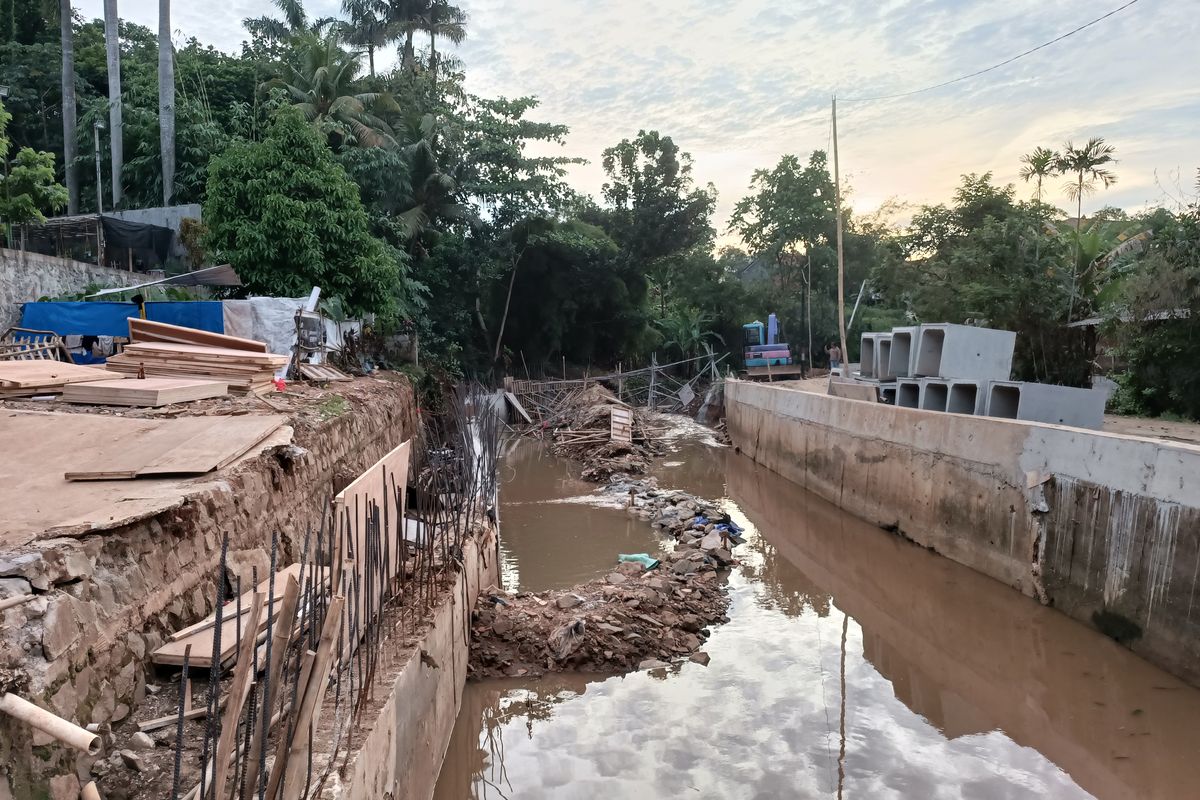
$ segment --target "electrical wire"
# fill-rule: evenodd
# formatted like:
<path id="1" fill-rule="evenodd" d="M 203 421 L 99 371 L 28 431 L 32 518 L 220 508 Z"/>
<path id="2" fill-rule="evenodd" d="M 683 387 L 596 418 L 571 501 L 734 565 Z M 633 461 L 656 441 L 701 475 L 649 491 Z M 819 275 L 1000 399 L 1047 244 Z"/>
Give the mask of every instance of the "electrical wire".
<path id="1" fill-rule="evenodd" d="M 1034 53 L 1068 38 L 1111 17 L 1135 4 L 1141 0 L 1131 0 L 1109 12 L 1051 40 L 981 70 L 933 85 L 909 91 L 877 96 L 850 98 L 838 98 L 843 102 L 863 103 L 905 97 L 930 91 L 974 78 L 1005 66 Z"/>

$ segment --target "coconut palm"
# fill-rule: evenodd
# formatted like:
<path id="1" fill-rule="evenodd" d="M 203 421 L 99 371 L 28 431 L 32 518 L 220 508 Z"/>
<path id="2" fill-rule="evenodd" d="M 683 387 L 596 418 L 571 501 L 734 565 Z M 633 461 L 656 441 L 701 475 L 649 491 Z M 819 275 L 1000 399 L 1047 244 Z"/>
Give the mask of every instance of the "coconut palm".
<path id="1" fill-rule="evenodd" d="M 407 137 L 411 143 L 404 148 L 411 184 L 411 194 L 396 219 L 404 236 L 410 241 L 410 252 L 417 255 L 423 254 L 425 235 L 434 233 L 439 223 L 477 225 L 480 218 L 471 206 L 461 201 L 460 182 L 456 176 L 444 170 L 437 157 L 435 149 L 437 118 L 427 114 L 409 121 Z"/>
<path id="2" fill-rule="evenodd" d="M 109 105 L 109 133 L 110 137 L 112 200 L 114 209 L 119 207 L 122 199 L 123 141 L 120 59 L 119 24 L 117 0 L 104 0 L 104 17 Z"/>
<path id="3" fill-rule="evenodd" d="M 175 135 L 176 126 L 173 48 L 171 36 L 171 0 L 159 0 L 158 64 L 159 116 L 160 145 L 162 176 L 163 206 L 171 205 L 174 194 L 174 182 L 176 166 Z"/>
<path id="4" fill-rule="evenodd" d="M 700 351 L 705 344 L 713 340 L 724 344 L 724 339 L 720 334 L 709 329 L 714 319 L 696 308 L 677 309 L 670 315 L 654 322 L 664 337 L 664 347 L 677 349 L 682 359 L 690 359 Z"/>
<path id="5" fill-rule="evenodd" d="M 336 146 L 351 144 L 370 147 L 395 144 L 395 138 L 388 124 L 373 113 L 376 106 L 394 106 L 387 111 L 397 111 L 389 96 L 378 93 L 353 93 L 353 87 L 361 69 L 360 56 L 345 51 L 339 46 L 336 36 L 329 34 L 322 38 L 311 34 L 304 34 L 295 39 L 300 66 L 284 65 L 285 76 L 266 81 L 259 89 L 282 88 L 299 111 Z"/>
<path id="6" fill-rule="evenodd" d="M 1025 154 L 1020 159 L 1023 165 L 1019 171 L 1020 178 L 1027 183 L 1032 180 L 1036 181 L 1034 196 L 1037 201 L 1041 202 L 1043 198 L 1043 180 L 1057 174 L 1057 163 L 1060 157 L 1057 152 L 1043 147 L 1038 147 L 1031 153 Z"/>
<path id="7" fill-rule="evenodd" d="M 1055 162 L 1056 170 L 1062 174 L 1074 174 L 1076 178 L 1064 186 L 1066 195 L 1077 202 L 1076 231 L 1080 230 L 1082 218 L 1082 200 L 1084 196 L 1092 194 L 1097 190 L 1097 183 L 1101 183 L 1105 189 L 1116 183 L 1118 177 L 1105 167 L 1116 162 L 1113 157 L 1115 147 L 1106 143 L 1102 137 L 1094 137 L 1078 148 L 1069 140 Z"/>
<path id="8" fill-rule="evenodd" d="M 444 0 L 431 0 L 426 16 L 426 29 L 430 37 L 430 66 L 433 84 L 436 89 L 437 77 L 437 58 L 436 39 L 440 36 L 456 45 L 461 43 L 466 37 L 466 26 L 467 16 L 466 12 Z"/>
<path id="9" fill-rule="evenodd" d="M 341 31 L 344 39 L 348 44 L 365 47 L 368 55 L 369 73 L 371 77 L 375 78 L 375 49 L 385 46 L 390 40 L 390 33 L 383 13 L 386 9 L 376 0 L 342 0 L 342 11 L 349 16 L 349 21 L 341 25 Z"/>
<path id="10" fill-rule="evenodd" d="M 73 12 L 70 0 L 60 0 L 60 22 L 62 61 L 62 73 L 61 84 L 62 88 L 64 152 L 63 164 L 68 197 L 68 214 L 77 214 L 79 210 L 79 185 L 74 163 L 77 155 L 76 136 L 76 103 L 73 35 Z"/>
<path id="11" fill-rule="evenodd" d="M 274 4 L 285 19 L 281 20 L 267 16 L 243 19 L 243 27 L 255 37 L 273 43 L 284 43 L 293 37 L 307 34 L 317 36 L 321 36 L 338 21 L 331 17 L 322 17 L 310 22 L 301 0 L 273 0 Z"/>

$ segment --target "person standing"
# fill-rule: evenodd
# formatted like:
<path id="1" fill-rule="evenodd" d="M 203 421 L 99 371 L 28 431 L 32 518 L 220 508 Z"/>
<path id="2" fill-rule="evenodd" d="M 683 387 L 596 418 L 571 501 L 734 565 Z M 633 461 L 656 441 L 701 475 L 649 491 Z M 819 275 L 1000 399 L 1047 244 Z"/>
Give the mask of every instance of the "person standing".
<path id="1" fill-rule="evenodd" d="M 831 343 L 827 345 L 826 349 L 829 359 L 830 371 L 840 368 L 842 359 L 842 354 L 839 346 L 835 343 Z"/>

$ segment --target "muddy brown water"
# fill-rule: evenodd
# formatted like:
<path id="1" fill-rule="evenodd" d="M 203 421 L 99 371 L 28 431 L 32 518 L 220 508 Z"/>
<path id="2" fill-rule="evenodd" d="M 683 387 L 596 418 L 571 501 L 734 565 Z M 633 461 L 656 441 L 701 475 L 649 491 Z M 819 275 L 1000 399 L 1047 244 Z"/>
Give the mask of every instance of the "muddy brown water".
<path id="1" fill-rule="evenodd" d="M 665 673 L 606 676 L 555 675 L 532 681 L 491 681 L 468 684 L 435 795 L 436 800 L 573 798 L 1185 798 L 1200 797 L 1200 694 L 1095 632 L 999 583 L 858 520 L 727 449 L 684 444 L 658 474 L 671 476 L 671 486 L 718 498 L 748 530 L 740 567 L 730 574 L 731 622 L 716 628 L 707 646 L 709 667 L 688 662 Z M 538 448 L 522 448 L 509 457 L 501 517 L 506 561 L 528 586 L 569 584 L 609 568 L 616 554 L 645 539 L 621 511 L 572 503 L 527 503 L 530 498 L 578 497 L 589 488 L 572 480 L 570 465 L 550 460 Z"/>

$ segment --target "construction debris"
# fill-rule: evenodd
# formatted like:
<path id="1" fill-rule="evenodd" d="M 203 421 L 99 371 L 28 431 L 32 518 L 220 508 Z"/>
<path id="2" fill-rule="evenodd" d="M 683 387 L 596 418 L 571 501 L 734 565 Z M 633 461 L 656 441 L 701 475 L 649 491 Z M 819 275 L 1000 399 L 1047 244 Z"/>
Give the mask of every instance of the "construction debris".
<path id="1" fill-rule="evenodd" d="M 133 376 L 187 378 L 224 381 L 232 392 L 261 394 L 272 389 L 275 371 L 288 364 L 287 356 L 192 344 L 134 343 L 127 345 L 122 353 L 107 359 L 107 370 Z"/>
<path id="2" fill-rule="evenodd" d="M 729 603 L 723 579 L 725 570 L 735 562 L 730 550 L 742 541 L 739 528 L 710 503 L 681 492 L 658 490 L 653 481 L 639 481 L 617 474 L 603 490 L 621 497 L 632 495 L 631 513 L 676 539 L 675 552 L 663 558 L 660 567 L 647 570 L 637 561 L 622 562 L 607 576 L 569 590 L 509 595 L 493 590 L 482 595 L 473 614 L 471 660 L 472 677 L 535 676 L 558 671 L 605 672 L 664 667 L 697 653 L 708 635 L 708 626 L 729 620 L 724 614 Z"/>
<path id="3" fill-rule="evenodd" d="M 110 379 L 112 375 L 101 369 L 50 360 L 41 359 L 37 360 L 0 360 L 0 398 L 25 397 L 61 393 L 67 384 Z"/>

